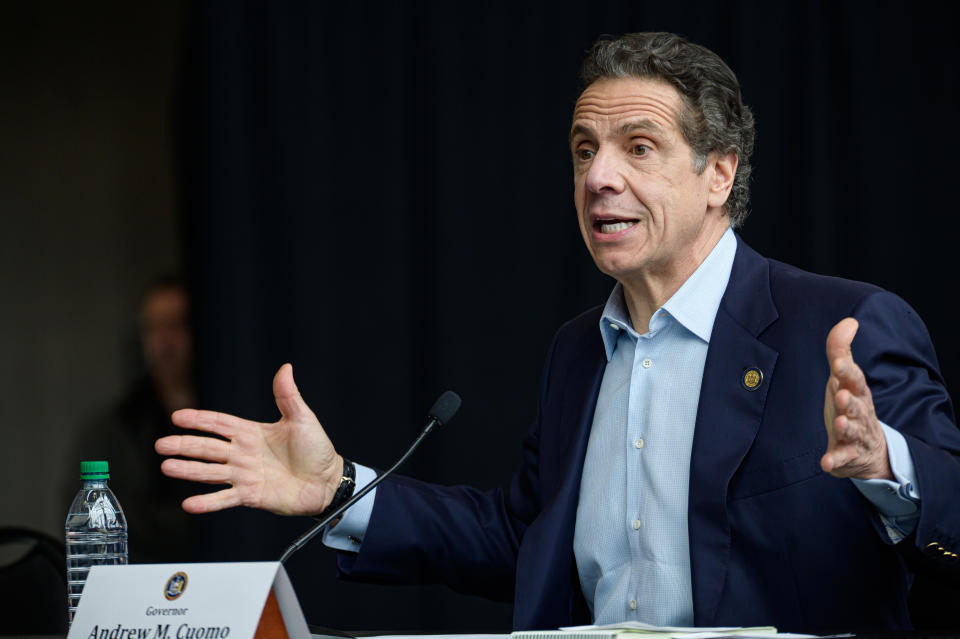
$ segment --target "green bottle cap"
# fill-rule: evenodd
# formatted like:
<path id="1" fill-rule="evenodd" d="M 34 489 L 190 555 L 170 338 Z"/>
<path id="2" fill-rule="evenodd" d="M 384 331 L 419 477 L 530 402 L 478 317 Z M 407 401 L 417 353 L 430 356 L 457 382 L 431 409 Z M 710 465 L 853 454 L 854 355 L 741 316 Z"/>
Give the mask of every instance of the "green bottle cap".
<path id="1" fill-rule="evenodd" d="M 81 476 L 81 480 L 102 480 L 109 479 L 109 463 L 106 461 L 82 461 L 80 465 Z"/>

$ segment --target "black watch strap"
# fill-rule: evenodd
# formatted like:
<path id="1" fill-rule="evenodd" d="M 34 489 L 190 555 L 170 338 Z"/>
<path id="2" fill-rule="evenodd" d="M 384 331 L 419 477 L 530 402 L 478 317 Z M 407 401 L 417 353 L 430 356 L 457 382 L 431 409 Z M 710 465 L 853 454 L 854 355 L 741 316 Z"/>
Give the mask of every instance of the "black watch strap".
<path id="1" fill-rule="evenodd" d="M 344 458 L 343 462 L 343 472 L 339 486 L 331 502 L 325 510 L 316 516 L 317 520 L 325 518 L 353 496 L 356 485 L 356 471 L 354 463 Z"/>

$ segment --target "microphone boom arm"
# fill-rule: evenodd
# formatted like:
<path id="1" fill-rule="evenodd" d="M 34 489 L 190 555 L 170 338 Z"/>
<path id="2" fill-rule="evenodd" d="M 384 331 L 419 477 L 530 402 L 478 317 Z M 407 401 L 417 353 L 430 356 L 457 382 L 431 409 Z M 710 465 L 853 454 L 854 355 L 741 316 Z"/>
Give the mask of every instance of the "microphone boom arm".
<path id="1" fill-rule="evenodd" d="M 280 563 L 285 563 L 290 556 L 301 548 L 326 526 L 361 499 L 406 461 L 430 432 L 438 425 L 450 419 L 459 407 L 461 398 L 450 391 L 446 391 L 435 403 L 426 426 L 418 437 L 399 460 L 386 471 L 380 474 L 372 481 L 348 500 L 322 520 L 309 529 L 288 546 L 280 558 Z M 433 415 L 441 412 L 442 419 Z"/>

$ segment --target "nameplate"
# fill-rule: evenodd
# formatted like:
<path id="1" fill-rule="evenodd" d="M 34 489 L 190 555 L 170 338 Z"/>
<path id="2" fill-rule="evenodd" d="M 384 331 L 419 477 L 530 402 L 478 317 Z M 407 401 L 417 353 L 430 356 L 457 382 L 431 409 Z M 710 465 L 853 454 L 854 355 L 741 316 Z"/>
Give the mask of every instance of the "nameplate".
<path id="1" fill-rule="evenodd" d="M 240 639 L 269 638 L 310 639 L 308 628 L 291 583 L 282 564 L 275 562 L 246 562 L 238 563 L 152 564 L 113 566 L 95 566 L 90 571 L 67 639 Z"/>

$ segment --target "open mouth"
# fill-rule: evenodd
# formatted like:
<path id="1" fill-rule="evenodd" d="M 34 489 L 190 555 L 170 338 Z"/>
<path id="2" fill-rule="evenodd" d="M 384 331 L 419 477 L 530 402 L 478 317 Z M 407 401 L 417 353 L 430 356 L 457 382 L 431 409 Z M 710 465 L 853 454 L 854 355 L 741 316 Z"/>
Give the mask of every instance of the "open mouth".
<path id="1" fill-rule="evenodd" d="M 606 234 L 612 234 L 621 232 L 634 226 L 639 222 L 632 220 L 609 218 L 595 218 L 593 222 L 593 227 L 601 233 Z"/>

